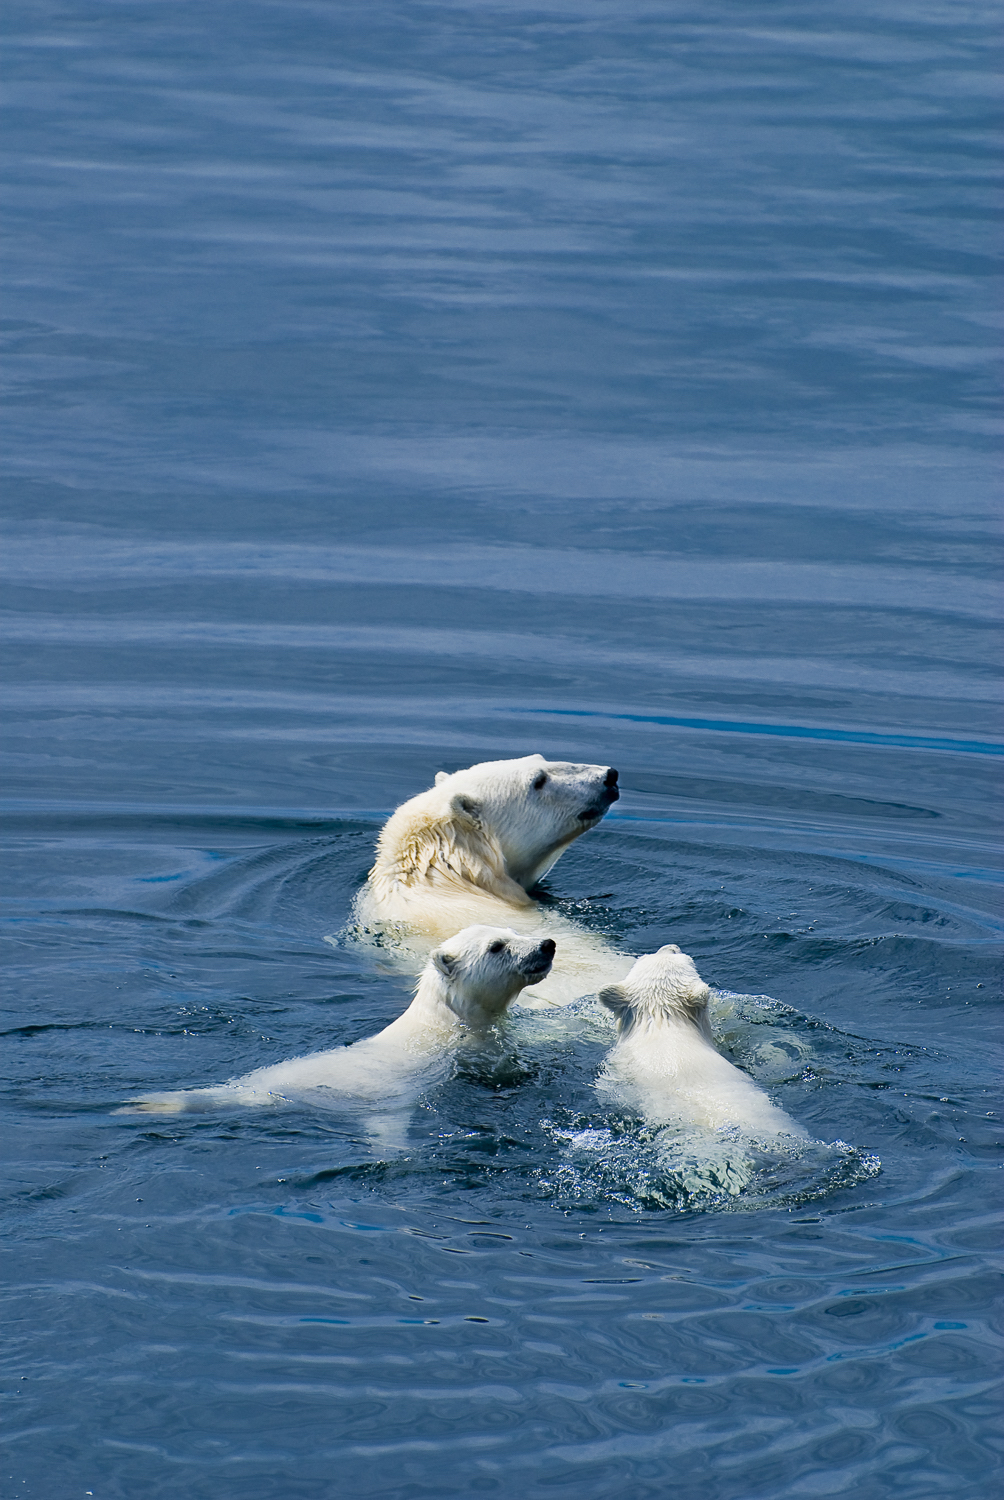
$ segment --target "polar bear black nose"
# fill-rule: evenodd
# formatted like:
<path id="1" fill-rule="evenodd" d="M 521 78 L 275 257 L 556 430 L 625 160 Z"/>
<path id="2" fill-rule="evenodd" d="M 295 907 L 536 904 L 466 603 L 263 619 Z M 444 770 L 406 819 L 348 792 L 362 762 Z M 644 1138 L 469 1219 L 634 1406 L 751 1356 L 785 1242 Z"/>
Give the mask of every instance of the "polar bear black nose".
<path id="1" fill-rule="evenodd" d="M 549 938 L 542 941 L 539 946 L 539 952 L 551 961 L 556 953 L 556 942 Z"/>
<path id="2" fill-rule="evenodd" d="M 618 779 L 618 773 L 616 769 L 612 768 L 608 768 L 604 780 L 604 786 L 611 788 L 617 785 Z"/>

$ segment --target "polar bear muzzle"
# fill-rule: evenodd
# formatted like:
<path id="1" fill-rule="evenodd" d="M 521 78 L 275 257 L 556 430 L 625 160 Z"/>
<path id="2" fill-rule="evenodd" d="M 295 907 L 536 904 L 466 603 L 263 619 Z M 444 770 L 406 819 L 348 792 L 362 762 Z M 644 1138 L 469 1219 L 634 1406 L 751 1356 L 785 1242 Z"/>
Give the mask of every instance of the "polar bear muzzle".
<path id="1" fill-rule="evenodd" d="M 556 942 L 552 939 L 548 938 L 543 940 L 535 950 L 521 959 L 519 965 L 520 972 L 527 977 L 529 983 L 534 984 L 547 975 L 551 968 L 556 950 Z"/>
<path id="2" fill-rule="evenodd" d="M 613 803 L 619 799 L 618 778 L 618 771 L 612 767 L 607 769 L 602 788 L 598 792 L 596 800 L 577 816 L 583 823 L 596 821 L 603 817 Z"/>

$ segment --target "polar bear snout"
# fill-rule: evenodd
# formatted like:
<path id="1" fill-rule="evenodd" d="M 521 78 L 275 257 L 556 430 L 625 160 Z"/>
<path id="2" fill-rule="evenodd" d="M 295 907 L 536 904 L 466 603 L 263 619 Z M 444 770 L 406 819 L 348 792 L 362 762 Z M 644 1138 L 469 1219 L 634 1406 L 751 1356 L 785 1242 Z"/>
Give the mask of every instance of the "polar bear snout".
<path id="1" fill-rule="evenodd" d="M 548 938 L 541 941 L 537 948 L 523 957 L 519 964 L 520 972 L 532 983 L 539 981 L 550 971 L 556 951 L 556 942 L 552 939 Z"/>
<path id="2" fill-rule="evenodd" d="M 619 800 L 618 771 L 611 767 L 606 769 L 603 783 L 597 792 L 595 801 L 578 815 L 580 820 L 584 822 L 589 822 L 602 818 L 613 802 Z"/>

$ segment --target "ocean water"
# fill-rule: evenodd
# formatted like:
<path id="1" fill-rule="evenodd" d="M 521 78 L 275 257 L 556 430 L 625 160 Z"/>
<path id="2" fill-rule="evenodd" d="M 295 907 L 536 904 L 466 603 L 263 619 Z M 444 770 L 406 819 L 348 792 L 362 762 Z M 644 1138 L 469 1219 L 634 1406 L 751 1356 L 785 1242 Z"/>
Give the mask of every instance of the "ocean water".
<path id="1" fill-rule="evenodd" d="M 576 0 L 397 3 L 12 0 L 7 9 L 3 632 L 5 655 L 4 1317 L 0 1494 L 44 1500 L 419 1500 L 480 1493 L 531 1500 L 775 1500 L 775 1496 L 985 1500 L 999 1482 L 999 1186 L 1000 722 L 995 701 L 999 490 L 995 10 L 982 0 L 762 4 Z M 520 1011 L 494 1052 L 474 1051 L 416 1105 L 401 1141 L 337 1104 L 159 1119 L 114 1114 L 137 1091 L 202 1085 L 377 1031 L 408 1002 L 402 978 L 344 935 L 381 820 L 439 770 L 533 752 L 618 766 L 622 800 L 552 871 L 544 898 L 635 953 L 677 941 L 713 986 L 719 1041 L 816 1139 L 805 1152 L 762 1154 L 740 1181 L 702 1145 L 620 1114 L 592 1087 L 612 1032 L 589 1000 L 560 1018 Z"/>

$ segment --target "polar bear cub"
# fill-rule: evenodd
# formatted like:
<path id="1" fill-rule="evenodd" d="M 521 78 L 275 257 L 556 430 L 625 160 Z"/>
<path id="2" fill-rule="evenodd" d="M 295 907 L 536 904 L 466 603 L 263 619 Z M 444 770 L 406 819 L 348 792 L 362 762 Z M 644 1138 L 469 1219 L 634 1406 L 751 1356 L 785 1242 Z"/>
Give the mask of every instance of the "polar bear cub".
<path id="1" fill-rule="evenodd" d="M 626 974 L 632 962 L 601 939 L 539 906 L 528 893 L 576 838 L 597 825 L 619 795 L 616 770 L 607 766 L 547 761 L 538 754 L 513 760 L 482 763 L 452 774 L 438 773 L 434 787 L 405 802 L 389 819 L 379 837 L 374 865 L 356 901 L 356 916 L 364 932 L 387 928 L 405 946 L 405 957 L 424 957 L 430 946 L 471 923 L 503 923 L 523 933 L 558 938 L 559 959 L 545 992 L 550 1001 L 568 1002 Z"/>
<path id="2" fill-rule="evenodd" d="M 177 1113 L 231 1106 L 279 1103 L 320 1090 L 336 1091 L 338 1095 L 377 1102 L 384 1108 L 404 1107 L 418 1090 L 446 1075 L 456 1046 L 467 1036 L 487 1033 L 503 1016 L 508 1007 L 525 987 L 537 984 L 547 975 L 555 954 L 554 940 L 527 938 L 510 929 L 472 925 L 433 951 L 421 974 L 413 1000 L 401 1016 L 376 1035 L 355 1043 L 255 1070 L 244 1077 L 216 1087 L 142 1096 L 121 1112 Z"/>
<path id="3" fill-rule="evenodd" d="M 709 989 L 700 977 L 691 958 L 672 943 L 638 959 L 623 982 L 600 991 L 599 999 L 618 1019 L 618 1037 L 596 1085 L 639 1113 L 651 1124 L 684 1123 L 715 1130 L 730 1125 L 761 1141 L 783 1136 L 807 1139 L 807 1133 L 715 1048 L 708 1018 Z"/>

